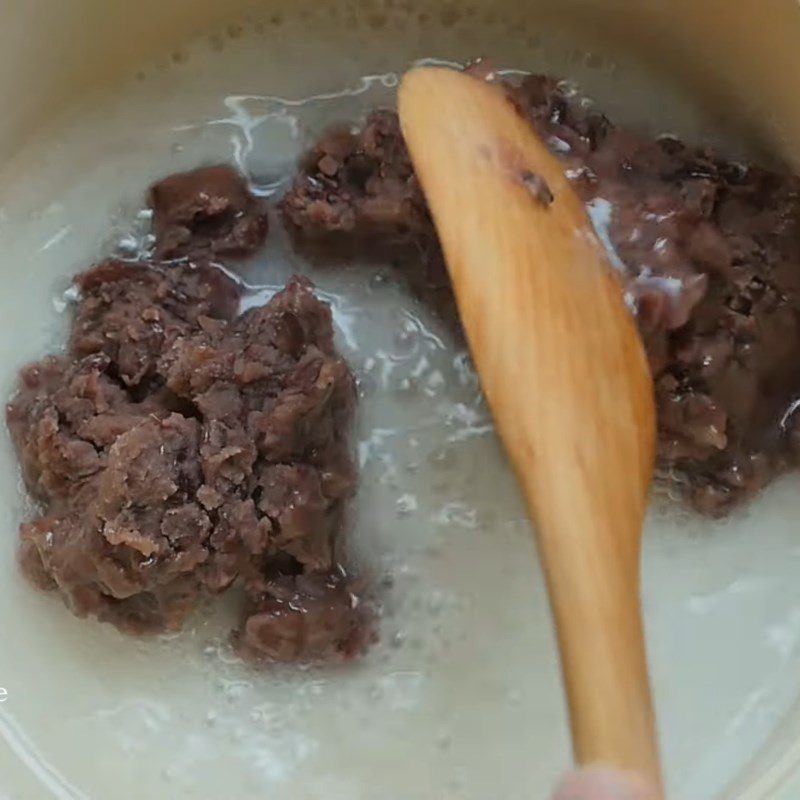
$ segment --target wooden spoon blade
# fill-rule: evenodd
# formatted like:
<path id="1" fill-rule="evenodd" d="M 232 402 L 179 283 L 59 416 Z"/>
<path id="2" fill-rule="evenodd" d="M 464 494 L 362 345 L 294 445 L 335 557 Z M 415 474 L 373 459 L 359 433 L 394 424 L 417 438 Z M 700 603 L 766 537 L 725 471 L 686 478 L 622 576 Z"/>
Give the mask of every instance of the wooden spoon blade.
<path id="1" fill-rule="evenodd" d="M 641 771 L 658 781 L 659 767 L 638 597 L 641 526 L 653 467 L 655 426 L 652 382 L 641 342 L 617 280 L 580 201 L 564 174 L 564 165 L 546 149 L 503 91 L 465 73 L 439 68 L 418 68 L 405 75 L 398 98 L 402 128 L 441 240 L 468 341 L 495 421 L 534 518 L 557 627 L 577 758 L 582 762 L 600 761 Z"/>

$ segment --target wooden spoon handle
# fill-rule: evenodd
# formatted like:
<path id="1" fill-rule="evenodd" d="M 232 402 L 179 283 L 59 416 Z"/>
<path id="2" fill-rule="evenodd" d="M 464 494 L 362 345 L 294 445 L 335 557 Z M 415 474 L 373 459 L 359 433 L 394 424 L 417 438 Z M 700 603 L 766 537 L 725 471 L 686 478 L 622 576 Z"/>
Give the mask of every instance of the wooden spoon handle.
<path id="1" fill-rule="evenodd" d="M 468 75 L 445 69 L 423 68 L 408 72 L 400 89 L 399 106 L 403 131 L 438 230 L 469 344 L 499 432 L 522 487 L 536 530 L 557 627 L 576 758 L 581 764 L 599 762 L 639 772 L 661 782 L 639 603 L 639 559 L 641 528 L 654 457 L 654 416 L 652 383 L 640 339 L 619 287 L 580 201 L 564 175 L 563 166 L 545 147 L 501 91 Z"/>

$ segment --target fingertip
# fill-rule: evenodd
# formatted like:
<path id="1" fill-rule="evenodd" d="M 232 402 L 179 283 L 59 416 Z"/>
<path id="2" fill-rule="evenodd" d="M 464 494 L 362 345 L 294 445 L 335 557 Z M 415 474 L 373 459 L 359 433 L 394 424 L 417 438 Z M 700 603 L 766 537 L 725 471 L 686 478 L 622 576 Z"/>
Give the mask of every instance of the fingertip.
<path id="1" fill-rule="evenodd" d="M 604 767 L 592 767 L 571 773 L 561 782 L 553 800 L 660 800 L 657 791 L 640 776 Z"/>

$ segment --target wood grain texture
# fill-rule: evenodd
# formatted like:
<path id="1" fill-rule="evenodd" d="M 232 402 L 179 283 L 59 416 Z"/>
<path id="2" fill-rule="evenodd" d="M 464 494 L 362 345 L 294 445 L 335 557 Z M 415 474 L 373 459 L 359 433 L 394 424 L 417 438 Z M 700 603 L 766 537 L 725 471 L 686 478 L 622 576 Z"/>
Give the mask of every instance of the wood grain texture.
<path id="1" fill-rule="evenodd" d="M 641 528 L 653 466 L 655 430 L 652 382 L 641 342 L 617 281 L 580 201 L 563 173 L 563 165 L 553 157 L 499 89 L 466 74 L 439 68 L 418 68 L 407 74 L 400 88 L 399 105 L 402 128 L 440 236 L 469 344 L 497 427 L 522 488 L 536 529 L 557 629 L 576 758 L 582 764 L 598 762 L 642 772 L 660 785 L 660 772 L 639 602 L 639 571 Z"/>

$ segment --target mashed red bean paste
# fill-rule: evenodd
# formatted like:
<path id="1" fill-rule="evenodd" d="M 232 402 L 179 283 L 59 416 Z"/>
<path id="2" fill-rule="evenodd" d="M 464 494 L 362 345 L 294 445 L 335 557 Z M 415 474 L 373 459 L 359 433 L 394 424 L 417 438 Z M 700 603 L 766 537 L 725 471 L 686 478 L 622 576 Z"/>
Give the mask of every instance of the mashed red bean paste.
<path id="1" fill-rule="evenodd" d="M 344 513 L 356 480 L 348 439 L 355 398 L 353 375 L 334 347 L 331 313 L 306 279 L 295 278 L 265 305 L 239 315 L 239 287 L 215 262 L 254 254 L 267 237 L 267 212 L 235 169 L 218 165 L 167 177 L 149 190 L 156 245 L 148 263 L 108 260 L 75 278 L 80 295 L 66 352 L 24 367 L 6 416 L 27 486 L 41 513 L 21 526 L 21 564 L 36 587 L 59 592 L 77 616 L 91 615 L 134 634 L 177 631 L 201 598 L 234 589 L 243 595 L 242 621 L 234 636 L 241 653 L 256 660 L 317 660 L 349 657 L 363 650 L 372 630 L 357 586 L 341 566 Z M 532 76 L 504 86 L 509 100 L 563 161 L 619 274 L 622 291 L 636 315 L 655 379 L 662 463 L 685 482 L 690 500 L 704 513 L 721 514 L 800 460 L 800 178 L 734 161 L 667 136 L 654 139 L 614 125 L 574 90 L 548 77 Z M 296 248 L 320 261 L 356 258 L 391 261 L 417 293 L 458 330 L 455 303 L 432 221 L 414 173 L 394 112 L 379 110 L 360 127 L 330 130 L 306 155 L 280 209 Z M 543 203 L 547 187 L 534 186 Z"/>
<path id="2" fill-rule="evenodd" d="M 221 269 L 202 261 L 136 263 L 109 260 L 74 278 L 80 292 L 66 354 L 46 357 L 22 369 L 18 391 L 6 411 L 26 485 L 42 513 L 20 527 L 23 572 L 41 589 L 58 591 L 74 613 L 110 622 L 126 633 L 139 634 L 178 630 L 201 598 L 235 588 L 243 594 L 243 618 L 235 637 L 241 652 L 255 659 L 309 661 L 353 656 L 364 646 L 369 626 L 351 581 L 340 566 L 342 515 L 356 483 L 348 436 L 355 399 L 353 376 L 335 348 L 330 307 L 316 298 L 307 279 L 295 278 L 266 304 L 239 315 L 239 287 Z M 204 207 L 226 209 L 242 208 L 242 179 L 229 168 L 215 168 L 212 183 L 197 173 L 168 179 L 155 187 L 157 252 L 175 254 L 174 226 L 157 220 L 190 219 L 176 208 Z M 217 254 L 238 236 L 228 224 L 234 217 L 224 210 L 225 224 L 187 226 L 179 239 L 184 252 Z"/>
<path id="3" fill-rule="evenodd" d="M 726 160 L 709 149 L 688 146 L 672 136 L 651 138 L 614 124 L 569 86 L 543 75 L 504 84 L 510 101 L 564 162 L 565 171 L 587 204 L 588 211 L 618 273 L 628 304 L 635 311 L 656 384 L 661 464 L 684 483 L 692 504 L 704 513 L 721 515 L 800 459 L 800 179 L 793 175 Z M 330 131 L 303 157 L 298 174 L 282 203 L 283 219 L 297 246 L 305 251 L 390 258 L 408 279 L 412 289 L 451 321 L 457 317 L 435 232 L 393 112 L 377 110 L 360 129 L 343 128 Z"/>
<path id="4" fill-rule="evenodd" d="M 268 227 L 266 208 L 250 191 L 243 176 L 223 164 L 172 175 L 150 187 L 149 203 L 153 211 L 153 220 L 156 239 L 156 258 L 173 259 L 197 256 L 239 257 L 252 254 L 263 245 Z"/>

